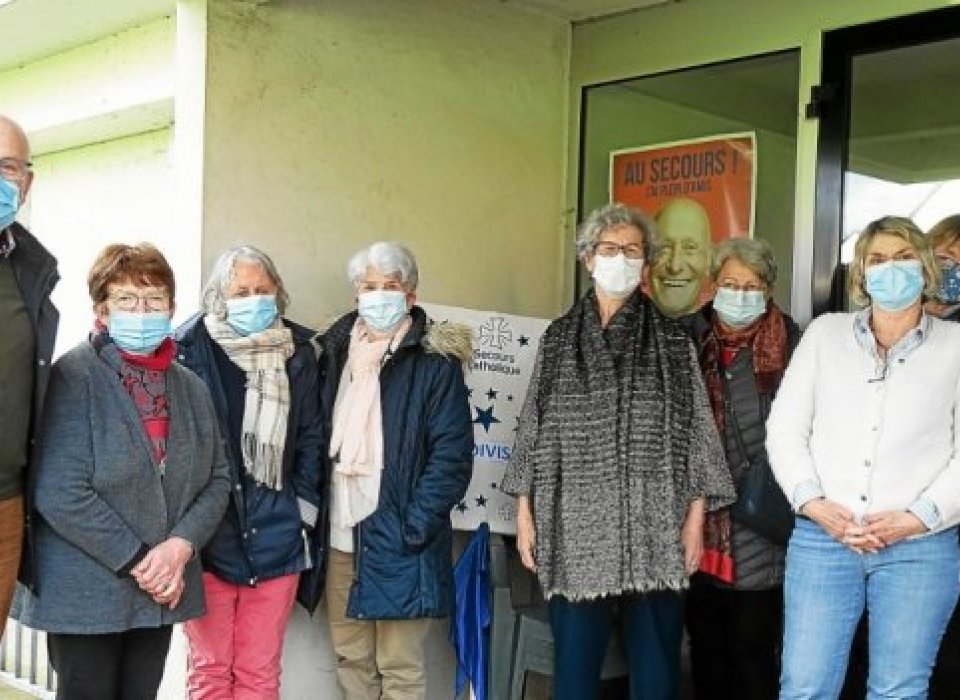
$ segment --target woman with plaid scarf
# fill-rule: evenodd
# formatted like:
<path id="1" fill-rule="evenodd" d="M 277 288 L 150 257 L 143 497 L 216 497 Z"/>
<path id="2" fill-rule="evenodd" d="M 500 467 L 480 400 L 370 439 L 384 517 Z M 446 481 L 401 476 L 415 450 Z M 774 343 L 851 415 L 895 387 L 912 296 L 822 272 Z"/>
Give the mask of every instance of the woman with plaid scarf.
<path id="1" fill-rule="evenodd" d="M 284 632 L 296 595 L 301 572 L 321 565 L 313 534 L 321 504 L 320 479 L 321 438 L 318 379 L 312 332 L 281 317 L 290 301 L 273 261 L 258 248 L 244 244 L 222 254 L 203 290 L 203 310 L 178 330 L 179 360 L 199 375 L 211 390 L 231 468 L 231 497 L 227 512 L 214 537 L 201 552 L 208 613 L 184 628 L 191 646 L 188 683 L 190 700 L 209 698 L 278 698 Z"/>

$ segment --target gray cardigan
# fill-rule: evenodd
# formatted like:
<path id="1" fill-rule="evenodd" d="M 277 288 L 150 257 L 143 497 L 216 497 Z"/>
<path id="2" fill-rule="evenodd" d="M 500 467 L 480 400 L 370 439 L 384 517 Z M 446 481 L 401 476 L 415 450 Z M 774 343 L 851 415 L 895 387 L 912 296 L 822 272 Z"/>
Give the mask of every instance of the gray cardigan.
<path id="1" fill-rule="evenodd" d="M 198 557 L 189 562 L 185 571 L 185 591 L 176 609 L 154 603 L 124 571 L 144 545 L 151 547 L 174 535 L 190 540 L 196 551 L 209 539 L 224 514 L 230 485 L 228 468 L 211 400 L 203 383 L 188 370 L 173 362 L 167 374 L 166 388 L 170 406 L 170 429 L 167 445 L 165 474 L 162 478 L 135 406 L 114 371 L 86 340 L 57 361 L 53 369 L 44 420 L 45 442 L 34 476 L 36 520 L 36 585 L 33 591 L 20 588 L 15 614 L 23 623 L 35 628 L 65 634 L 101 634 L 177 623 L 204 614 L 202 575 Z M 111 344 L 102 352 L 116 352 Z"/>

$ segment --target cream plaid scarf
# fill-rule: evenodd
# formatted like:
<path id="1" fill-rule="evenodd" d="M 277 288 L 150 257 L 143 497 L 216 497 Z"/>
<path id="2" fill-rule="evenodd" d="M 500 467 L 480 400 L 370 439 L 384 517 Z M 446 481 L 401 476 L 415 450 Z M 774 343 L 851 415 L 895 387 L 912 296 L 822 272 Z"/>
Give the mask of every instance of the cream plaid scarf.
<path id="1" fill-rule="evenodd" d="M 282 478 L 283 452 L 287 434 L 288 415 L 290 408 L 290 390 L 285 361 L 295 353 L 291 330 L 284 327 L 279 316 L 273 326 L 259 333 L 246 336 L 241 335 L 225 322 L 208 313 L 203 320 L 211 338 L 221 347 L 229 359 L 246 373 L 246 392 L 242 427 L 241 448 L 244 467 L 249 475 L 258 483 L 277 491 L 283 488 Z"/>

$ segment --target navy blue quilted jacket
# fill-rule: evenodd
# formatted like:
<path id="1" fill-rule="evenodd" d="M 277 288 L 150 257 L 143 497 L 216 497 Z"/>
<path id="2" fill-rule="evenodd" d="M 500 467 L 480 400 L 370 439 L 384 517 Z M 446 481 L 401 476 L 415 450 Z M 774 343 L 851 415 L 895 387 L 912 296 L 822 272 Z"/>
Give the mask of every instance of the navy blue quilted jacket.
<path id="1" fill-rule="evenodd" d="M 312 546 L 301 516 L 304 509 L 314 512 L 322 510 L 321 498 L 322 440 L 318 395 L 319 390 L 316 357 L 311 340 L 314 332 L 284 319 L 284 323 L 292 332 L 296 351 L 287 363 L 291 394 L 287 437 L 283 458 L 283 489 L 276 491 L 255 483 L 243 470 L 238 439 L 227 439 L 227 451 L 231 475 L 231 499 L 224 518 L 213 537 L 201 552 L 203 568 L 229 583 L 254 585 L 259 581 L 296 573 L 321 564 L 323 553 Z M 198 375 L 210 389 L 223 436 L 230 436 L 227 399 L 217 366 L 212 340 L 199 313 L 177 330 L 178 360 Z"/>
<path id="2" fill-rule="evenodd" d="M 453 606 L 452 541 L 450 511 L 464 496 L 472 473 L 473 431 L 462 365 L 471 355 L 470 331 L 460 326 L 429 326 L 424 311 L 415 305 L 411 312 L 413 323 L 407 335 L 380 371 L 384 450 L 384 464 L 377 510 L 354 528 L 357 573 L 350 592 L 346 615 L 358 619 L 405 619 L 449 616 Z M 326 435 L 331 435 L 332 412 L 349 345 L 349 337 L 357 316 L 355 311 L 339 319 L 323 337 L 321 363 L 322 400 Z"/>

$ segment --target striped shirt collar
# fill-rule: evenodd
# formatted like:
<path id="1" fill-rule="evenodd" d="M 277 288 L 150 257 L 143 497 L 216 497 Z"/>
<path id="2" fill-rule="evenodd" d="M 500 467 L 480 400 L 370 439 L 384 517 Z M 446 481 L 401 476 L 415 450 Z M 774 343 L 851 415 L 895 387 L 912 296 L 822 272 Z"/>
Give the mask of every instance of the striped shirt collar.
<path id="1" fill-rule="evenodd" d="M 881 374 L 885 374 L 887 368 L 897 362 L 905 360 L 909 355 L 921 345 L 930 333 L 932 322 L 926 311 L 921 309 L 921 316 L 917 325 L 909 331 L 891 348 L 887 351 L 885 359 L 880 357 L 877 347 L 876 339 L 870 327 L 871 309 L 868 307 L 856 313 L 854 319 L 854 329 L 858 344 L 874 359 Z"/>

